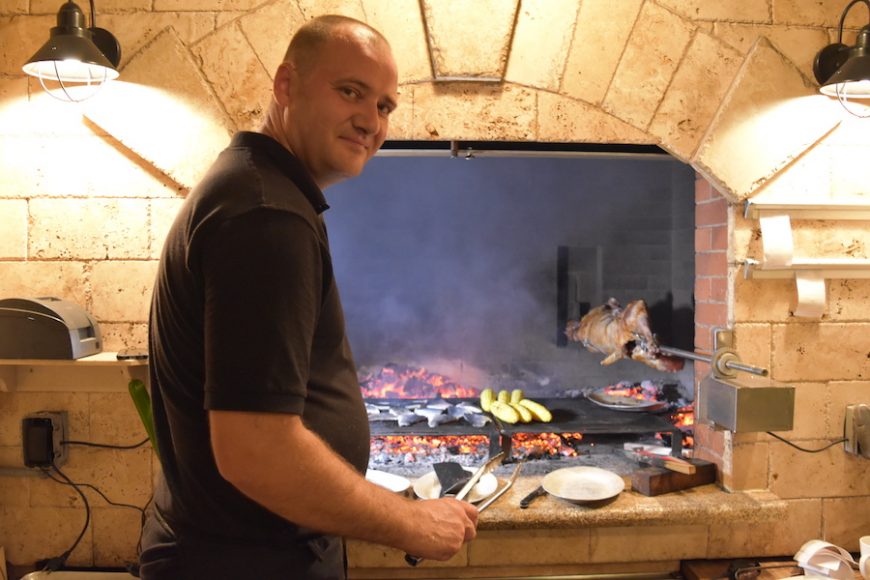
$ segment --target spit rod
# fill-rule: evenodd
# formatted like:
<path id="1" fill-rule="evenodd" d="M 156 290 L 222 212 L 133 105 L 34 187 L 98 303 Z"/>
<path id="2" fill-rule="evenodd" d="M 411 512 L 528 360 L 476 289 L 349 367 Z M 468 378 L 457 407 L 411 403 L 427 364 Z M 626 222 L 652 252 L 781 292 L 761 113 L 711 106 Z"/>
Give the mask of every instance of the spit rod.
<path id="1" fill-rule="evenodd" d="M 690 351 L 660 345 L 659 350 L 663 353 L 669 355 L 707 363 L 712 365 L 714 356 L 710 355 L 705 355 Z M 732 370 L 741 371 L 760 376 L 768 376 L 768 370 L 766 369 L 745 364 L 735 360 L 724 360 L 723 365 Z"/>

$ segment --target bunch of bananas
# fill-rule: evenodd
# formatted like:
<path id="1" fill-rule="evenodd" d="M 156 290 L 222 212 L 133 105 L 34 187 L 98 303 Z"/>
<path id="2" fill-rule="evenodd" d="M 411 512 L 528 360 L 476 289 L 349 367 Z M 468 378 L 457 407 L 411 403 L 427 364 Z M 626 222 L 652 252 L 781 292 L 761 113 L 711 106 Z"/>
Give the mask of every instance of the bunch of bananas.
<path id="1" fill-rule="evenodd" d="M 524 397 L 523 389 L 515 389 L 511 391 L 501 390 L 496 394 L 492 388 L 482 390 L 480 397 L 481 407 L 485 412 L 489 412 L 504 423 L 514 424 L 518 422 L 529 423 L 533 421 L 548 422 L 552 421 L 552 414 L 544 405 Z"/>

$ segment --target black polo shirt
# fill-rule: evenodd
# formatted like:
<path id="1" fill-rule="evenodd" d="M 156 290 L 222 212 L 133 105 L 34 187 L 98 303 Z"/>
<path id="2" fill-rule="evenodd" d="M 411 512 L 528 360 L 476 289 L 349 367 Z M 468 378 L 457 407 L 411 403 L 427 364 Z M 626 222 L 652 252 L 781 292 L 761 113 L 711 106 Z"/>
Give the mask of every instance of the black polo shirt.
<path id="1" fill-rule="evenodd" d="M 149 330 L 151 382 L 156 433 L 163 471 L 172 498 L 158 492 L 155 501 L 176 531 L 234 543 L 281 543 L 311 536 L 242 495 L 218 473 L 210 446 L 207 413 L 209 409 L 297 414 L 340 455 L 362 473 L 367 466 L 369 449 L 368 423 L 345 330 L 343 314 L 332 270 L 326 231 L 320 214 L 329 206 L 299 160 L 273 139 L 260 133 L 239 132 L 184 203 L 166 239 L 154 290 Z M 293 461 L 281 448 L 275 448 L 276 461 Z"/>

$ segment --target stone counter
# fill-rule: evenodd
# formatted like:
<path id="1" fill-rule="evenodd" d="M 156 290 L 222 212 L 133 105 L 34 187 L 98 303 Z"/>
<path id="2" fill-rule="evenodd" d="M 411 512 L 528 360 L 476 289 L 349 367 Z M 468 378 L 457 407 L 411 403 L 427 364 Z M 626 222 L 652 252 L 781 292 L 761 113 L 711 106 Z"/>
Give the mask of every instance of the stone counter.
<path id="1" fill-rule="evenodd" d="M 752 557 L 791 555 L 805 540 L 795 522 L 806 515 L 789 509 L 789 503 L 766 491 L 727 493 L 713 484 L 650 498 L 630 490 L 630 479 L 626 477 L 626 490 L 614 499 L 596 504 L 576 505 L 547 495 L 536 498 L 528 509 L 519 509 L 519 501 L 540 484 L 542 475 L 520 476 L 512 488 L 480 515 L 477 538 L 447 562 L 425 562 L 418 568 L 408 567 L 401 552 L 364 542 L 352 541 L 347 544 L 351 578 L 492 578 L 526 576 L 605 574 L 655 574 L 664 577 L 679 570 L 680 560 L 692 559 Z M 503 483 L 508 473 L 496 473 Z"/>
<path id="2" fill-rule="evenodd" d="M 768 491 L 729 493 L 712 484 L 652 497 L 648 497 L 631 490 L 631 479 L 624 477 L 627 489 L 612 500 L 582 505 L 578 505 L 547 495 L 536 498 L 526 510 L 518 508 L 520 500 L 540 485 L 543 476 L 520 476 L 512 488 L 480 515 L 479 530 L 514 530 L 543 528 L 550 529 L 625 526 L 750 523 L 767 522 L 782 518 L 786 512 L 786 503 Z"/>

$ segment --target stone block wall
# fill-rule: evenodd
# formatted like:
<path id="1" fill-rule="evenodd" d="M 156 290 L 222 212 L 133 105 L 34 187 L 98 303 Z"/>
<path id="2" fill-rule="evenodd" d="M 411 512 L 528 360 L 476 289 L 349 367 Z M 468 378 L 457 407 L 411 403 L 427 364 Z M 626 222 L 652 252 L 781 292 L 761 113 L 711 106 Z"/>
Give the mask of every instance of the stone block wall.
<path id="1" fill-rule="evenodd" d="M 870 281 L 864 278 L 828 280 L 826 313 L 816 320 L 794 317 L 794 281 L 743 279 L 740 266 L 747 257 L 760 257 L 762 239 L 756 222 L 742 218 L 743 199 L 808 201 L 870 198 L 870 183 L 864 164 L 870 146 L 866 122 L 849 117 L 836 102 L 818 95 L 810 70 L 814 53 L 837 37 L 834 29 L 845 1 L 777 0 L 707 2 L 702 0 L 490 0 L 471 4 L 428 0 L 97 0 L 98 24 L 116 33 L 123 47 L 121 78 L 80 108 L 51 100 L 19 67 L 46 39 L 60 1 L 6 0 L 0 10 L 0 295 L 55 295 L 81 304 L 99 318 L 109 351 L 144 344 L 151 281 L 165 231 L 186 192 L 233 130 L 256 127 L 268 100 L 268 82 L 292 31 L 312 15 L 336 11 L 366 20 L 384 32 L 394 45 L 402 77 L 402 104 L 392 119 L 391 138 L 429 140 L 509 140 L 657 144 L 698 171 L 696 250 L 697 349 L 709 348 L 707 327 L 723 323 L 733 327 L 742 359 L 771 369 L 772 378 L 797 387 L 795 430 L 784 435 L 807 447 L 821 447 L 841 435 L 845 404 L 870 401 Z M 765 434 L 733 434 L 699 427 L 700 452 L 720 463 L 724 488 L 771 489 L 812 523 L 805 533 L 846 539 L 870 532 L 870 461 L 847 455 L 837 446 L 818 454 L 803 454 Z M 71 384 L 52 392 L 0 392 L 0 467 L 20 467 L 20 418 L 30 411 L 50 409 L 68 410 L 75 437 L 122 445 L 143 435 L 124 391 L 100 393 L 87 384 Z M 1 474 L 0 479 L 0 542 L 13 562 L 27 562 L 58 554 L 77 533 L 82 512 L 74 493 L 48 480 Z M 149 452 L 75 449 L 67 469 L 75 479 L 97 484 L 114 500 L 143 506 L 149 494 L 154 461 Z M 109 506 L 87 491 L 94 507 L 94 524 L 69 561 L 73 564 L 115 564 L 134 558 L 137 512 Z M 870 243 L 868 222 L 806 220 L 793 223 L 797 250 L 805 256 L 868 258 Z M 856 8 L 846 21 L 848 43 L 867 16 Z M 752 541 L 727 553 L 751 555 Z"/>

